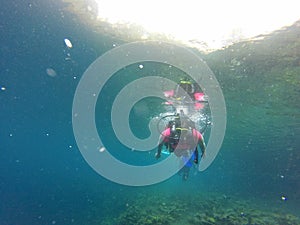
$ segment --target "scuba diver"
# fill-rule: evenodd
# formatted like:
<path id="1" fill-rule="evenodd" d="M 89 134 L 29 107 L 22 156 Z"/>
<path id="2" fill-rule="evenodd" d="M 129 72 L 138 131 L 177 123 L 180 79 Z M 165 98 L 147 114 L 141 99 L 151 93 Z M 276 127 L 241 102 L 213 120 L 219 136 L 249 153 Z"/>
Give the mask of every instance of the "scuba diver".
<path id="1" fill-rule="evenodd" d="M 190 168 L 195 164 L 193 163 L 198 164 L 199 155 L 198 150 L 198 144 L 202 152 L 201 157 L 205 157 L 205 150 L 206 148 L 203 136 L 199 131 L 195 129 L 194 122 L 190 120 L 187 116 L 183 115 L 184 116 L 177 116 L 174 120 L 169 122 L 168 126 L 166 128 L 161 134 L 157 152 L 155 155 L 155 159 L 160 159 L 163 146 L 165 145 L 169 152 L 170 153 L 174 153 L 179 159 L 180 157 L 184 165 L 178 174 L 182 175 L 183 180 L 187 180 L 189 175 Z"/>
<path id="2" fill-rule="evenodd" d="M 204 107 L 203 102 L 207 102 L 207 97 L 202 91 L 201 93 L 201 88 L 195 83 L 188 79 L 181 79 L 180 81 L 173 90 L 164 91 L 164 96 L 171 99 L 165 104 L 171 105 L 180 103 L 185 105 L 190 103 L 194 104 L 194 108 L 195 110 L 199 110 L 203 108 Z M 191 103 L 189 100 L 190 98 L 192 101 Z"/>

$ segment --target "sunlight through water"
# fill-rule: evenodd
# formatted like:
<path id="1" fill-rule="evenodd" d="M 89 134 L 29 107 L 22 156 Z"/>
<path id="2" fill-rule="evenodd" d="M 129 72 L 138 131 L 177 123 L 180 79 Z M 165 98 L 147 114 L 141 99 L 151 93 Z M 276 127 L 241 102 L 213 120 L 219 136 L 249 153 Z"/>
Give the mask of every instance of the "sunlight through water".
<path id="1" fill-rule="evenodd" d="M 300 18 L 299 10 L 300 2 L 296 0 L 276 1 L 261 1 L 257 0 L 249 1 L 239 1 L 235 0 L 221 1 L 214 0 L 210 1 L 188 0 L 183 1 L 159 0 L 146 1 L 130 0 L 125 1 L 115 0 L 97 0 L 98 12 L 98 18 L 104 19 L 112 24 L 117 23 L 131 23 L 140 25 L 150 32 L 157 32 L 172 36 L 176 40 L 195 42 L 200 41 L 207 43 L 212 48 L 218 48 L 224 46 L 230 42 L 252 37 L 261 34 L 265 34 L 285 26 L 291 25 Z"/>

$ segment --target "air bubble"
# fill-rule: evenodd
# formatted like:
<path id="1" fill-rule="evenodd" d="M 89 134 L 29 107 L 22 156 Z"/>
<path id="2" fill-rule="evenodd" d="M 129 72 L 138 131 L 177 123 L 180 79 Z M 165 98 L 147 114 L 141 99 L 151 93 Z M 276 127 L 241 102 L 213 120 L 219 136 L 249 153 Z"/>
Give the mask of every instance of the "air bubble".
<path id="1" fill-rule="evenodd" d="M 68 48 L 72 48 L 73 46 L 70 40 L 66 38 L 65 37 L 64 41 L 66 45 Z"/>

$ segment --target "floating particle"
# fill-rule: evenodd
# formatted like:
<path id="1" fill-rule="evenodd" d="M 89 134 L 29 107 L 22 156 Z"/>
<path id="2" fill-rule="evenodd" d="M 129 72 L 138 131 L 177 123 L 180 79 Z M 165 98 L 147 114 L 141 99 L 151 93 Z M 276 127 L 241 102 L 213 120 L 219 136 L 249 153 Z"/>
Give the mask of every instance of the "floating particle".
<path id="1" fill-rule="evenodd" d="M 143 69 L 144 66 L 141 64 L 139 66 L 140 69 Z"/>
<path id="2" fill-rule="evenodd" d="M 50 77 L 54 77 L 58 75 L 57 74 L 55 70 L 51 68 L 47 68 L 46 71 L 46 72 Z"/>
<path id="3" fill-rule="evenodd" d="M 73 46 L 70 40 L 66 38 L 65 37 L 64 41 L 66 45 L 68 48 L 72 48 Z"/>
<path id="4" fill-rule="evenodd" d="M 288 199 L 284 196 L 282 196 L 281 199 L 282 201 L 286 201 Z"/>
<path id="5" fill-rule="evenodd" d="M 2 86 L 1 89 L 3 91 L 7 90 L 6 89 L 6 88 Z"/>
<path id="6" fill-rule="evenodd" d="M 101 147 L 99 150 L 100 153 L 104 152 L 106 150 L 105 147 Z"/>

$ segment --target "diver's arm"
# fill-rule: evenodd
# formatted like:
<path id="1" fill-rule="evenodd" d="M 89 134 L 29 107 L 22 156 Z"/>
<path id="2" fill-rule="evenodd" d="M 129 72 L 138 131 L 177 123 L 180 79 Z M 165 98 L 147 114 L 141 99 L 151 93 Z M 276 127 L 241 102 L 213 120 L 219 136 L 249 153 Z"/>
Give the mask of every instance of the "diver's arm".
<path id="1" fill-rule="evenodd" d="M 195 136 L 196 136 L 198 141 L 197 146 L 199 145 L 201 150 L 201 158 L 204 158 L 205 156 L 206 147 L 203 135 L 199 132 L 200 131 L 195 130 L 196 132 Z"/>
<path id="2" fill-rule="evenodd" d="M 163 145 L 167 142 L 168 139 L 165 138 L 170 136 L 170 128 L 168 128 L 162 132 L 160 136 L 159 141 L 157 152 L 155 155 L 156 160 L 157 159 L 160 158 Z"/>
<path id="3" fill-rule="evenodd" d="M 155 155 L 156 160 L 157 159 L 160 158 L 163 145 L 164 141 L 163 143 L 163 140 L 161 140 L 158 146 L 157 151 Z"/>
<path id="4" fill-rule="evenodd" d="M 198 145 L 199 145 L 201 149 L 201 154 L 202 152 L 201 157 L 202 158 L 206 157 L 205 156 L 206 147 L 203 137 L 200 139 L 199 138 Z"/>
<path id="5" fill-rule="evenodd" d="M 199 157 L 199 153 L 197 145 L 194 152 L 194 163 L 198 164 L 198 163 L 199 159 L 198 161 Z"/>

